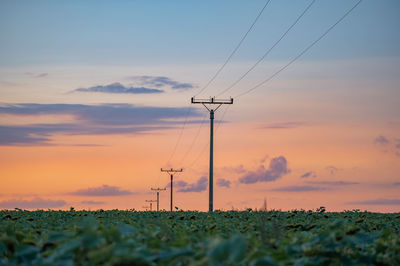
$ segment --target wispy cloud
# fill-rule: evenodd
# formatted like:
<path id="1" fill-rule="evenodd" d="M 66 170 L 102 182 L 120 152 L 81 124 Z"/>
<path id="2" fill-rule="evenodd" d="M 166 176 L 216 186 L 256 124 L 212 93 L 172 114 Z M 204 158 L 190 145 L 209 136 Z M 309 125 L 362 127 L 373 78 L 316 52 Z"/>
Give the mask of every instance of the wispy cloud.
<path id="1" fill-rule="evenodd" d="M 81 204 L 90 205 L 100 205 L 106 203 L 102 201 L 95 201 L 89 200 L 87 201 L 81 201 Z"/>
<path id="2" fill-rule="evenodd" d="M 385 146 L 389 144 L 390 142 L 385 136 L 381 135 L 379 136 L 374 139 L 374 143 L 380 145 Z"/>
<path id="3" fill-rule="evenodd" d="M 175 188 L 176 186 L 178 192 L 201 192 L 206 190 L 208 183 L 208 179 L 205 177 L 201 177 L 194 183 L 188 183 L 185 181 L 180 180 L 175 182 L 174 183 Z M 170 183 L 168 183 L 166 187 L 170 187 Z"/>
<path id="4" fill-rule="evenodd" d="M 303 178 L 316 177 L 316 176 L 315 172 L 311 171 L 310 171 L 308 172 L 307 172 L 300 176 L 300 178 Z"/>
<path id="5" fill-rule="evenodd" d="M 128 190 L 124 190 L 119 188 L 119 187 L 114 186 L 104 185 L 103 186 L 84 189 L 78 190 L 74 192 L 69 193 L 73 195 L 86 196 L 121 196 L 134 194 L 134 193 Z"/>
<path id="6" fill-rule="evenodd" d="M 40 74 L 29 72 L 25 72 L 24 74 L 28 76 L 34 77 L 37 78 L 43 78 L 48 76 L 50 74 L 46 73 L 38 73 Z"/>
<path id="7" fill-rule="evenodd" d="M 400 205 L 400 199 L 391 199 L 379 198 L 381 199 L 368 200 L 360 201 L 348 202 L 348 204 L 352 204 L 352 205 L 356 204 L 365 205 Z"/>
<path id="8" fill-rule="evenodd" d="M 125 86 L 120 83 L 116 82 L 108 85 L 100 85 L 87 88 L 79 88 L 72 91 L 73 92 L 98 92 L 105 93 L 124 94 L 146 94 L 163 93 L 164 91 L 162 90 L 143 87 L 133 87 Z"/>
<path id="9" fill-rule="evenodd" d="M 295 186 L 287 186 L 271 189 L 270 191 L 289 192 L 303 192 L 316 191 L 320 191 L 329 190 L 329 188 L 324 187 L 320 187 L 304 185 L 297 185 L 299 186 L 293 185 Z"/>
<path id="10" fill-rule="evenodd" d="M 377 137 L 373 141 L 375 145 L 379 146 L 384 150 L 381 150 L 381 152 L 393 154 L 399 157 L 400 157 L 400 139 L 396 139 L 396 138 L 391 141 L 386 137 L 382 135 L 381 135 Z"/>
<path id="11" fill-rule="evenodd" d="M 216 183 L 218 186 L 223 187 L 229 188 L 231 184 L 231 181 L 226 179 L 221 178 L 219 179 L 218 179 Z"/>
<path id="12" fill-rule="evenodd" d="M 161 87 L 168 87 L 175 90 L 186 90 L 198 87 L 190 83 L 183 83 L 164 76 L 147 76 L 143 75 L 145 76 L 133 76 L 128 79 L 133 80 L 142 84 L 140 85 L 160 88 Z"/>
<path id="13" fill-rule="evenodd" d="M 11 209 L 15 208 L 26 209 L 46 209 L 57 208 L 62 207 L 66 205 L 66 202 L 63 200 L 59 200 L 43 199 L 38 197 L 31 200 L 17 199 L 8 200 L 2 201 L 0 203 L 0 208 Z"/>
<path id="14" fill-rule="evenodd" d="M 271 123 L 266 125 L 261 128 L 265 129 L 284 129 L 295 128 L 306 125 L 308 123 L 302 122 L 281 122 L 277 123 Z"/>
<path id="15" fill-rule="evenodd" d="M 319 185 L 323 185 L 340 186 L 344 186 L 360 184 L 359 182 L 343 181 L 306 181 L 306 183 Z"/>
<path id="16" fill-rule="evenodd" d="M 109 104 L 93 105 L 71 104 L 4 104 L 0 106 L 0 114 L 6 114 L 20 116 L 59 115 L 71 115 L 75 120 L 75 122 L 66 124 L 41 124 L 19 125 L 0 125 L 0 145 L 49 145 L 53 135 L 57 134 L 78 135 L 121 134 L 137 134 L 154 130 L 168 129 L 174 127 L 175 125 L 183 123 L 182 118 L 186 116 L 187 112 L 187 108 L 159 107 L 151 107 L 137 106 L 126 104 Z M 195 109 L 191 113 L 191 117 L 198 117 L 202 114 Z M 201 122 L 194 119 L 193 123 Z"/>
<path id="17" fill-rule="evenodd" d="M 280 156 L 271 159 L 270 163 L 268 168 L 266 169 L 264 165 L 259 166 L 259 168 L 255 171 L 250 171 L 243 176 L 244 177 L 239 178 L 239 182 L 245 184 L 250 184 L 260 182 L 269 182 L 274 181 L 280 178 L 284 175 L 289 173 L 291 171 L 287 167 L 287 161 L 284 156 Z"/>

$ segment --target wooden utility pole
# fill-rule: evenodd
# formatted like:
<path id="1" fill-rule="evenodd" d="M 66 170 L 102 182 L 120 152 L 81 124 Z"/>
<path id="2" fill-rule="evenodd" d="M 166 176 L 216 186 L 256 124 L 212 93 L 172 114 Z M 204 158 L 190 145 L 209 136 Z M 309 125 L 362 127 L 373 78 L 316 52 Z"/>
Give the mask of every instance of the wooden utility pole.
<path id="1" fill-rule="evenodd" d="M 152 211 L 152 203 L 154 202 L 158 202 L 155 200 L 146 200 L 146 202 L 149 202 L 150 206 L 150 211 Z"/>
<path id="2" fill-rule="evenodd" d="M 159 211 L 159 193 L 160 191 L 164 191 L 167 189 L 165 188 L 151 188 L 152 191 L 156 191 L 157 193 L 157 211 Z"/>
<path id="3" fill-rule="evenodd" d="M 170 207 L 171 213 L 173 210 L 173 174 L 177 172 L 183 172 L 183 169 L 175 169 L 171 168 L 169 169 L 165 169 L 161 168 L 161 172 L 165 172 L 169 174 L 171 179 L 170 186 L 171 192 Z"/>
<path id="4" fill-rule="evenodd" d="M 213 212 L 213 142 L 214 120 L 214 114 L 221 105 L 226 104 L 233 104 L 233 99 L 231 98 L 227 100 L 225 99 L 216 99 L 213 97 L 209 99 L 200 99 L 196 100 L 193 96 L 191 99 L 191 103 L 194 104 L 201 104 L 209 111 L 210 115 L 210 153 L 209 174 L 209 212 Z M 213 109 L 206 106 L 209 105 L 219 105 L 214 109 Z"/>

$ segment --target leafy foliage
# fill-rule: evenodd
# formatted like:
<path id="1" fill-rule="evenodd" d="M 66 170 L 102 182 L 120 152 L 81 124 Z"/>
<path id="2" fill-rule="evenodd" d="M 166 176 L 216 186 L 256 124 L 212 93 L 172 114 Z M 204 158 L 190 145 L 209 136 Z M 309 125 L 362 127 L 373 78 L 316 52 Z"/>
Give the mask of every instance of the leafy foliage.
<path id="1" fill-rule="evenodd" d="M 0 265 L 192 265 L 320 265 L 325 264 L 340 265 L 365 264 L 400 265 L 400 215 L 350 211 L 338 213 L 329 213 L 322 207 L 315 212 L 309 211 L 293 211 L 289 212 L 271 211 L 267 212 L 243 211 L 217 211 L 211 214 L 199 212 L 143 212 L 114 210 L 110 211 L 31 211 L 0 211 Z"/>

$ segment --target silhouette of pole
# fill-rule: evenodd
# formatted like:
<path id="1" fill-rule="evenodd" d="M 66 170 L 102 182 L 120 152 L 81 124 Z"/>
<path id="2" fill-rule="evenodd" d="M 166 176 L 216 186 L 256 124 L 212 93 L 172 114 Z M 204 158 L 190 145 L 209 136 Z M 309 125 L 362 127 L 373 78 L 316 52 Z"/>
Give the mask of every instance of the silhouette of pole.
<path id="1" fill-rule="evenodd" d="M 214 115 L 215 113 L 221 105 L 226 104 L 233 104 L 233 100 L 231 97 L 229 100 L 223 99 L 216 99 L 213 97 L 209 99 L 205 99 L 197 100 L 196 101 L 194 97 L 191 98 L 191 103 L 194 104 L 201 104 L 209 111 L 210 115 L 210 152 L 209 173 L 209 212 L 213 212 L 213 142 L 214 120 Z M 214 109 L 207 107 L 207 105 L 215 105 L 219 105 Z"/>
<path id="2" fill-rule="evenodd" d="M 155 200 L 146 200 L 146 202 L 149 202 L 150 206 L 150 211 L 152 211 L 152 203 L 154 202 L 158 202 Z"/>
<path id="3" fill-rule="evenodd" d="M 170 185 L 171 192 L 170 206 L 171 213 L 173 210 L 173 173 L 179 172 L 183 172 L 183 169 L 175 169 L 171 168 L 169 169 L 165 169 L 161 168 L 161 172 L 167 172 L 170 176 L 171 180 Z"/>
<path id="4" fill-rule="evenodd" d="M 162 188 L 151 188 L 152 191 L 156 191 L 157 193 L 157 211 L 159 211 L 159 192 L 161 191 L 165 191 L 166 189 L 167 188 L 160 189 Z"/>

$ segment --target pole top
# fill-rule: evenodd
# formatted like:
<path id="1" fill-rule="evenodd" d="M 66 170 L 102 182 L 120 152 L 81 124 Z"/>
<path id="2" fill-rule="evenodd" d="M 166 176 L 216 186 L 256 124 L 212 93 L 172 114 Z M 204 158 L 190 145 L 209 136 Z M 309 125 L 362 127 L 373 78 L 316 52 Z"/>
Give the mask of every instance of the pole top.
<path id="1" fill-rule="evenodd" d="M 195 97 L 191 97 L 191 103 L 194 104 L 233 104 L 233 98 L 231 97 L 228 99 L 218 99 L 214 97 L 210 97 L 209 99 L 197 99 L 196 101 Z"/>

